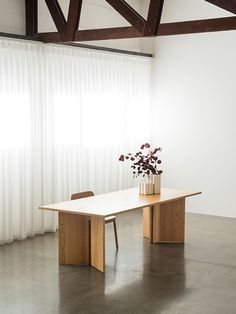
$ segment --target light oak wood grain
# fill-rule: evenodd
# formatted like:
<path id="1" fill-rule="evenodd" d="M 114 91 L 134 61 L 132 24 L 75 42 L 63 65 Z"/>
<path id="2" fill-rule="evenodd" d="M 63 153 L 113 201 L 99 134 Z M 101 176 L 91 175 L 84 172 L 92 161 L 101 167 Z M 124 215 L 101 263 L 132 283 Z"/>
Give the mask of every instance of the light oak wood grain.
<path id="1" fill-rule="evenodd" d="M 116 220 L 116 216 L 108 216 L 106 217 L 105 218 L 105 224 L 112 223 L 113 223 L 114 233 L 115 239 L 116 249 L 118 249 L 118 238 L 117 233 Z M 79 192 L 71 195 L 71 200 L 81 199 L 84 198 L 89 197 L 93 197 L 94 195 L 93 191 L 85 191 L 83 192 Z"/>
<path id="2" fill-rule="evenodd" d="M 143 208 L 143 236 L 149 239 L 151 239 L 151 232 L 152 234 L 151 230 L 153 229 L 151 229 L 152 217 L 151 218 L 152 211 L 152 207 L 147 207 Z"/>
<path id="3" fill-rule="evenodd" d="M 152 243 L 168 242 L 169 243 L 184 243 L 185 233 L 185 199 L 184 198 L 177 200 L 166 203 L 155 205 L 153 208 L 153 213 L 152 240 L 151 238 Z"/>
<path id="4" fill-rule="evenodd" d="M 59 215 L 59 264 L 84 265 L 88 265 L 90 262 L 90 246 L 89 223 L 89 217 L 83 215 L 73 214 L 66 214 L 60 212 Z"/>
<path id="5" fill-rule="evenodd" d="M 139 195 L 137 188 L 125 190 L 76 200 L 63 202 L 44 206 L 40 206 L 40 209 L 58 211 L 59 213 L 59 258 L 60 264 L 73 264 L 77 265 L 86 264 L 90 264 L 103 273 L 105 269 L 105 226 L 106 218 L 111 215 L 140 208 L 144 208 L 144 235 L 151 240 L 151 243 L 165 242 L 172 243 L 184 243 L 185 214 L 185 198 L 194 195 L 200 194 L 202 192 L 192 192 L 184 190 L 169 189 L 161 188 L 161 194 L 151 195 Z M 91 221 L 91 226 L 89 229 L 89 221 Z M 116 245 L 118 249 L 118 243 L 116 238 Z"/>
<path id="6" fill-rule="evenodd" d="M 100 271 L 103 272 L 105 271 L 105 221 L 103 217 L 98 217 L 92 216 L 91 219 L 91 265 Z"/>
<path id="7" fill-rule="evenodd" d="M 161 189 L 161 194 L 149 195 L 139 195 L 137 188 L 134 188 L 121 191 L 98 195 L 93 197 L 89 197 L 81 199 L 63 202 L 44 206 L 40 206 L 40 209 L 47 210 L 57 211 L 71 213 L 77 213 L 83 215 L 96 216 L 100 216 L 104 217 L 136 209 L 163 203 L 199 194 L 202 192 L 192 192 L 184 190 L 168 189 L 165 188 Z"/>

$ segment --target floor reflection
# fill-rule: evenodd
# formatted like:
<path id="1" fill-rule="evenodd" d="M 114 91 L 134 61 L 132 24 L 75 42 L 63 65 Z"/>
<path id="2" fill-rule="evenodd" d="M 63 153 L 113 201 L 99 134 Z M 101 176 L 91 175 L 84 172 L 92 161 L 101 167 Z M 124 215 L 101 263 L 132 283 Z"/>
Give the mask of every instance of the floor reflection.
<path id="1" fill-rule="evenodd" d="M 90 267 L 81 267 L 83 268 L 64 266 L 62 267 L 59 275 L 60 299 L 60 313 L 66 313 L 65 309 L 72 311 L 76 308 L 79 313 L 113 313 L 108 310 L 116 307 L 116 313 L 158 313 L 167 308 L 174 302 L 184 294 L 186 295 L 186 280 L 184 254 L 184 245 L 151 245 L 148 240 L 143 238 L 139 226 L 130 230 L 122 230 L 122 234 L 119 239 L 120 243 L 119 252 L 115 250 L 112 237 L 107 239 L 106 254 L 106 271 L 105 275 Z"/>
<path id="2" fill-rule="evenodd" d="M 58 234 L 47 234 L 23 241 L 15 241 L 9 245 L 0 246 L 0 313 L 7 314 L 78 314 L 102 313 L 135 314 L 188 314 L 205 313 L 210 314 L 235 313 L 236 303 L 236 290 L 235 286 L 236 278 L 236 236 L 235 232 L 236 220 L 209 216 L 187 214 L 186 221 L 186 245 L 150 245 L 149 241 L 142 238 L 141 216 L 132 214 L 130 217 L 125 215 L 123 221 L 119 219 L 118 231 L 120 248 L 117 254 L 115 247 L 113 229 L 108 228 L 106 236 L 106 275 L 101 273 L 91 267 L 63 266 L 58 266 Z"/>

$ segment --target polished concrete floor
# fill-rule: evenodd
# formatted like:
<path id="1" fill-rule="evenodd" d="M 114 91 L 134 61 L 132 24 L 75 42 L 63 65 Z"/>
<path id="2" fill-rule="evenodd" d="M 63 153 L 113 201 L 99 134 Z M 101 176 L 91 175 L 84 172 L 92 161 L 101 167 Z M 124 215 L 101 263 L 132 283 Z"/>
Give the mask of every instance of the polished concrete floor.
<path id="1" fill-rule="evenodd" d="M 119 222 L 118 231 L 120 246 L 118 253 L 116 253 L 111 226 L 107 226 L 106 243 L 106 274 L 104 275 L 91 267 L 58 266 L 57 259 L 57 234 L 48 234 L 23 241 L 16 241 L 9 245 L 0 246 L 0 314 L 57 313 L 63 314 L 72 313 L 128 313 L 139 314 L 143 313 L 194 314 L 236 314 L 236 219 L 232 219 L 189 214 L 186 218 L 186 245 L 150 245 L 149 241 L 142 238 L 141 213 L 130 213 L 118 218 Z"/>

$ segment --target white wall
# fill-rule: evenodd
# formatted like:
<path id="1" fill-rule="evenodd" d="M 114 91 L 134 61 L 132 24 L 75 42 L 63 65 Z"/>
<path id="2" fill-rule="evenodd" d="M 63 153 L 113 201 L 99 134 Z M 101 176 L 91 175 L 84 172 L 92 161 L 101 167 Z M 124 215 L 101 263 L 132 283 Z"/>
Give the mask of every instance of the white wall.
<path id="1" fill-rule="evenodd" d="M 187 200 L 187 209 L 192 212 L 210 214 L 223 216 L 236 217 L 236 207 L 234 197 L 236 185 L 236 140 L 236 126 L 235 122 L 236 114 L 235 98 L 236 82 L 236 64 L 235 60 L 236 50 L 236 31 L 172 36 L 156 38 L 155 43 L 155 56 L 153 64 L 153 142 L 163 147 L 163 184 L 170 187 L 183 188 L 202 191 L 203 195 Z M 229 16 L 233 15 L 202 0 L 165 0 L 162 22 L 167 22 Z"/>
<path id="2" fill-rule="evenodd" d="M 193 20 L 213 18 L 231 16 L 233 16 L 233 14 L 216 6 L 209 3 L 204 0 L 165 0 L 164 4 L 162 17 L 161 22 L 164 23 L 183 21 L 189 20 Z"/>
<path id="3" fill-rule="evenodd" d="M 84 0 L 82 9 L 80 29 L 105 27 L 128 26 L 130 25 L 104 0 Z M 25 0 L 0 0 L 0 32 L 19 34 L 25 35 Z M 94 42 L 89 42 L 89 44 L 129 50 L 140 51 L 140 39 L 129 39 L 125 40 L 104 41 Z M 45 3 L 45 0 L 39 0 L 39 31 L 44 32 L 57 31 Z M 68 12 L 68 6 L 69 0 L 59 0 L 66 17 Z M 140 11 L 140 0 L 129 0 L 128 2 L 138 11 Z"/>
<path id="4" fill-rule="evenodd" d="M 236 191 L 236 92 L 236 31 L 163 37 L 156 40 L 155 47 L 155 57 L 153 65 L 153 107 L 154 112 L 153 127 L 153 142 L 163 147 L 163 182 L 165 186 L 195 190 L 199 190 L 203 192 L 202 196 L 198 196 L 187 202 L 189 211 L 223 216 L 236 217 L 235 195 Z"/>
<path id="5" fill-rule="evenodd" d="M 24 0 L 1 0 L 0 3 L 0 32 L 12 33 L 17 34 L 25 34 L 25 13 Z"/>

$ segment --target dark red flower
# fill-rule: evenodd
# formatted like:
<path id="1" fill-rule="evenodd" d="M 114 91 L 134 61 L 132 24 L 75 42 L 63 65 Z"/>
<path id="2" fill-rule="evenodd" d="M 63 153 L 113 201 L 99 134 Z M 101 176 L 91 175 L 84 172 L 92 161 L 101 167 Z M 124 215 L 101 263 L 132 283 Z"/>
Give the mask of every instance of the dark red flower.
<path id="1" fill-rule="evenodd" d="M 122 155 L 119 157 L 119 161 L 124 161 L 124 155 Z"/>
<path id="2" fill-rule="evenodd" d="M 157 165 L 161 164 L 161 160 L 158 159 L 157 153 L 161 151 L 161 147 L 152 149 L 149 143 L 146 143 L 141 145 L 141 150 L 143 150 L 144 151 L 139 151 L 135 154 L 129 153 L 126 155 L 121 155 L 119 159 L 120 161 L 124 161 L 125 159 L 129 160 L 130 159 L 133 163 L 131 167 L 133 170 L 133 175 L 136 176 L 142 175 L 143 176 L 151 174 L 155 175 L 157 174 L 161 174 L 163 170 L 158 170 Z"/>

